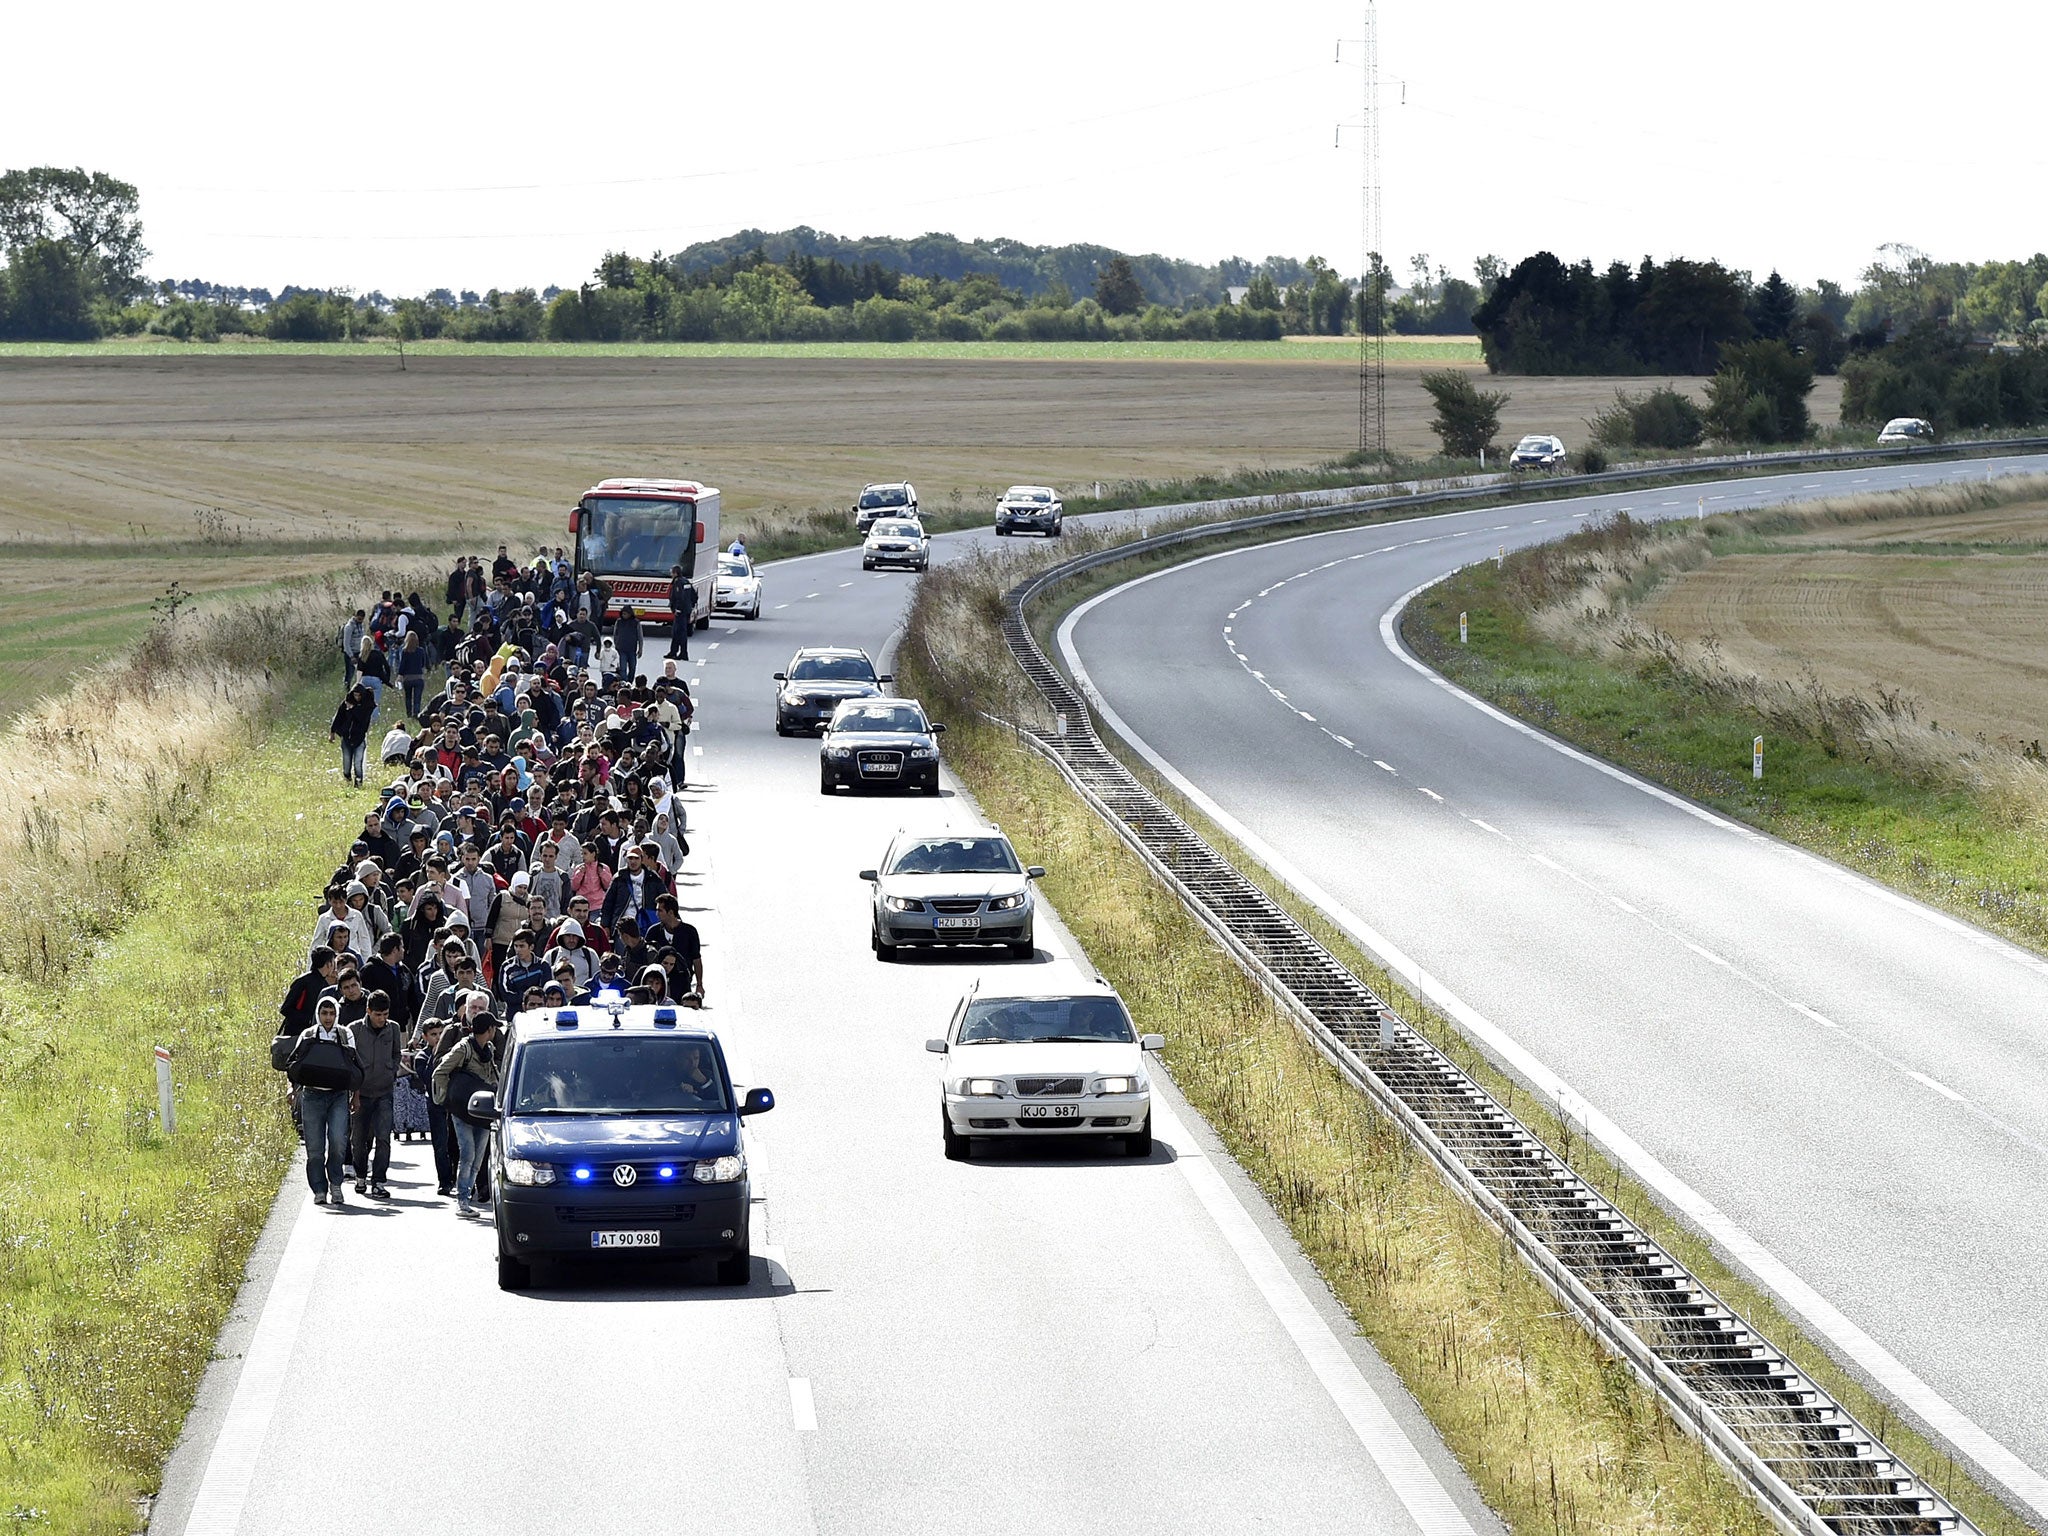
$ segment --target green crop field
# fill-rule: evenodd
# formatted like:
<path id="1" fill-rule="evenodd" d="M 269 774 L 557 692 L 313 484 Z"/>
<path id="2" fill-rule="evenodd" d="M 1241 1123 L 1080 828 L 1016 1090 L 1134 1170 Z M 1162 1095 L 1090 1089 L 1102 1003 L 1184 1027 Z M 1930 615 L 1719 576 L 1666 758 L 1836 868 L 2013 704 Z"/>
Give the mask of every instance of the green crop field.
<path id="1" fill-rule="evenodd" d="M 1359 347 L 1357 337 L 1302 338 L 1275 341 L 1215 342 L 1006 342 L 626 343 L 519 343 L 431 342 L 408 344 L 408 356 L 545 357 L 595 357 L 852 359 L 891 360 L 917 358 L 1000 361 L 1103 361 L 1135 359 L 1199 362 L 1314 362 L 1355 358 Z M 270 355 L 396 358 L 396 343 L 381 338 L 360 342 L 277 342 L 245 337 L 208 344 L 144 336 L 85 343 L 0 343 L 0 357 L 75 357 L 85 355 L 169 355 L 183 357 Z M 1482 363 L 1477 337 L 1387 337 L 1389 363 Z"/>

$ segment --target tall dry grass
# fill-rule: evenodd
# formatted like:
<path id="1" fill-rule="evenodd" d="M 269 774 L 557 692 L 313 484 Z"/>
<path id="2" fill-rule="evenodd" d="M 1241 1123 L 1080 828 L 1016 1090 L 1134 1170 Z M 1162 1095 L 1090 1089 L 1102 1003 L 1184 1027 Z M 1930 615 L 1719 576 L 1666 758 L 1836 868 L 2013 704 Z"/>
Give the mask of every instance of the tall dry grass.
<path id="1" fill-rule="evenodd" d="M 1531 631 L 1554 645 L 1646 674 L 1664 676 L 1705 697 L 1744 710 L 1783 735 L 1813 742 L 1830 755 L 1861 755 L 1914 782 L 1964 789 L 2006 826 L 2048 833 L 2048 767 L 2014 742 L 1987 741 L 1922 722 L 1917 704 L 1902 693 L 1876 684 L 1866 693 L 1828 687 L 1810 669 L 1797 677 L 1769 675 L 1732 663 L 1713 641 L 1684 642 L 1642 620 L 1639 607 L 1662 583 L 1712 560 L 1718 549 L 1753 547 L 1759 541 L 1818 530 L 1941 519 L 2048 499 L 2048 476 L 2017 476 L 1990 481 L 1819 500 L 1718 515 L 1713 524 L 1646 524 L 1620 515 L 1560 542 L 1524 552 L 1505 569 L 1503 583 L 1526 610 Z"/>
<path id="2" fill-rule="evenodd" d="M 268 717 L 288 692 L 332 668 L 339 691 L 338 630 L 366 590 L 425 580 L 423 571 L 378 572 L 358 563 L 321 580 L 294 584 L 266 597 L 206 604 L 169 603 L 137 646 L 25 713 L 0 738 L 0 986 L 13 977 L 43 986 L 64 977 L 90 955 L 93 943 L 117 929 L 156 863 L 199 813 L 221 767 L 247 753 Z"/>

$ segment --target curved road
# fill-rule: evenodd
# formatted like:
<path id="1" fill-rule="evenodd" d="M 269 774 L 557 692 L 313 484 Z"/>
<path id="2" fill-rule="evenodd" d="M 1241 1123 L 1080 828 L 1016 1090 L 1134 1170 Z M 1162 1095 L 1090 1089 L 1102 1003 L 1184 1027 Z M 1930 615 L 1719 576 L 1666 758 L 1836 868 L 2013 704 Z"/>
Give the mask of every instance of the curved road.
<path id="1" fill-rule="evenodd" d="M 942 826 L 971 814 L 953 785 L 940 800 L 819 796 L 816 743 L 772 734 L 772 677 L 799 644 L 860 644 L 880 654 L 896 627 L 913 577 L 861 573 L 856 551 L 767 567 L 767 613 L 759 623 L 720 622 L 692 643 L 701 727 L 682 902 L 706 936 L 709 1019 L 727 1040 L 738 1079 L 775 1088 L 777 1111 L 748 1124 L 758 1197 L 755 1280 L 744 1292 L 714 1291 L 689 1270 L 507 1295 L 495 1289 L 491 1229 L 455 1219 L 418 1147 L 400 1149 L 396 1209 L 312 1209 L 294 1172 L 159 1499 L 151 1530 L 202 1536 L 269 1533 L 816 1532 L 1160 1532 L 1250 1529 L 1462 1535 L 1499 1530 L 1440 1444 L 1198 1119 L 1163 1087 L 1150 1160 L 1037 1146 L 954 1165 L 941 1156 L 934 1063 L 922 1048 L 973 978 L 1026 981 L 1073 957 L 1073 941 L 1042 913 L 1037 961 L 1022 965 L 974 953 L 884 966 L 867 951 L 865 867 L 899 825 Z"/>
<path id="2" fill-rule="evenodd" d="M 1249 548 L 1170 569 L 1095 598 L 1062 628 L 1063 649 L 1126 736 L 1315 901 L 1423 986 L 1521 1076 L 1550 1091 L 1721 1245 L 2046 1515 L 2048 1511 L 2048 1066 L 2048 967 L 2037 957 L 1620 774 L 1455 692 L 1398 647 L 1391 618 L 1408 594 L 1464 563 L 1551 537 L 1604 509 L 1671 517 L 1768 501 L 2048 468 L 2048 459 L 1872 467 L 1477 511 Z"/>

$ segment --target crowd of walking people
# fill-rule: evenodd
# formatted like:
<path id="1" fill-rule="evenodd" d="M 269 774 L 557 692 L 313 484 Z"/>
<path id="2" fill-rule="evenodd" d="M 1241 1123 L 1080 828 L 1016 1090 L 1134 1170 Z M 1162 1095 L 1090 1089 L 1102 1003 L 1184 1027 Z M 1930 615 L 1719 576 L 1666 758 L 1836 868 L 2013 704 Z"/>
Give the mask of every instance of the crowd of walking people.
<path id="1" fill-rule="evenodd" d="M 526 1009 L 572 1005 L 615 990 L 627 1001 L 703 1007 L 705 982 L 699 933 L 682 915 L 676 876 L 689 849 L 681 789 L 695 704 L 676 663 L 688 653 L 683 624 L 656 676 L 641 665 L 640 620 L 630 607 L 607 623 L 610 594 L 554 551 L 519 566 L 501 545 L 489 572 L 472 556 L 448 576 L 446 623 L 414 594 L 389 592 L 343 627 L 344 693 L 329 732 L 341 743 L 344 784 L 379 787 L 311 919 L 306 967 L 283 994 L 271 1062 L 287 1077 L 315 1203 L 340 1208 L 347 1182 L 372 1201 L 388 1201 L 393 1137 L 420 1137 L 430 1144 L 438 1190 L 463 1216 L 489 1214 L 486 1126 L 467 1114 L 470 1093 L 496 1087 L 506 1022 Z M 374 771 L 366 759 L 384 692 L 397 679 L 404 711 L 383 734 Z"/>

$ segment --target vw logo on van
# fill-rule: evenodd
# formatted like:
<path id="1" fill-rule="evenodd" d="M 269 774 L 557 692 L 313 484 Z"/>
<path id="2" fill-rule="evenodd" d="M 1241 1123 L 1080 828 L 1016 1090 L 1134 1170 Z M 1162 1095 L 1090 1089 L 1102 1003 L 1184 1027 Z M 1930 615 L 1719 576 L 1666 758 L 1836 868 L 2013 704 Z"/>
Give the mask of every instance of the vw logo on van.
<path id="1" fill-rule="evenodd" d="M 620 1165 L 613 1170 L 612 1178 L 614 1183 L 621 1188 L 629 1187 L 635 1184 L 637 1180 L 637 1171 L 630 1165 Z"/>

